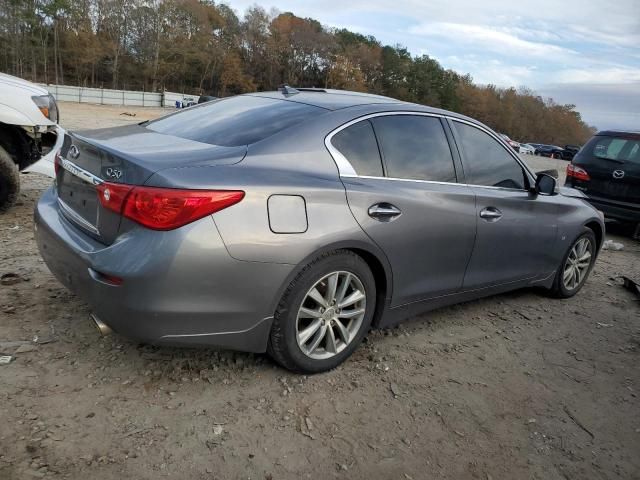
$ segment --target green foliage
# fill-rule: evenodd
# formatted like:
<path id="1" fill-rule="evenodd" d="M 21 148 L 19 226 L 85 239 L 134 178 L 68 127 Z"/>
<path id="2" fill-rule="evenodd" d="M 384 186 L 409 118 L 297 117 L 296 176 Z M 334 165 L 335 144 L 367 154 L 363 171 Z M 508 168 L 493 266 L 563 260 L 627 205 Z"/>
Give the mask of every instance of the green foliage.
<path id="1" fill-rule="evenodd" d="M 583 143 L 594 130 L 584 123 L 573 105 L 559 105 L 524 88 L 518 90 L 475 85 L 470 76 L 446 70 L 434 59 L 426 55 L 414 57 L 402 45 L 384 46 L 375 38 L 344 29 L 328 29 L 316 20 L 298 17 L 291 12 L 271 14 L 257 5 L 248 9 L 241 20 L 228 5 L 210 0 L 0 0 L 0 71 L 41 82 L 157 91 L 162 89 L 220 96 L 259 90 L 272 90 L 285 83 L 295 86 L 328 87 L 370 92 L 459 112 L 478 119 L 515 139 L 560 144 Z"/>

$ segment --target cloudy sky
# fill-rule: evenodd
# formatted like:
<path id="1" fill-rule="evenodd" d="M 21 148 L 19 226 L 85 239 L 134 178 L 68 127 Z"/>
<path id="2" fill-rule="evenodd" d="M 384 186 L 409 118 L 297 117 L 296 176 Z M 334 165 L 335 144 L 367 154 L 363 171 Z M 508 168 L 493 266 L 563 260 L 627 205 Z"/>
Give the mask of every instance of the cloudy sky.
<path id="1" fill-rule="evenodd" d="M 426 54 L 438 60 L 444 67 L 471 74 L 477 83 L 491 83 L 501 86 L 529 86 L 543 96 L 551 96 L 559 102 L 576 104 L 586 121 L 600 128 L 629 128 L 640 130 L 640 0 L 387 0 L 266 0 L 259 4 L 268 10 L 273 7 L 281 11 L 291 11 L 299 16 L 315 18 L 327 26 L 347 28 L 360 33 L 373 35 L 385 44 L 403 44 L 415 55 Z M 256 0 L 225 0 L 241 15 Z"/>

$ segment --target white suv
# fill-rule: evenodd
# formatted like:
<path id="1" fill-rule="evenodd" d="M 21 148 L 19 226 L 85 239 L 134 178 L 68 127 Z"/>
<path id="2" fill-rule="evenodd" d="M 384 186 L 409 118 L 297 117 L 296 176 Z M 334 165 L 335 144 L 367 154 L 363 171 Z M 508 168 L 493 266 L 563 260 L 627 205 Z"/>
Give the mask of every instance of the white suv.
<path id="1" fill-rule="evenodd" d="M 0 73 L 0 211 L 6 210 L 16 201 L 19 191 L 19 171 L 27 169 L 44 173 L 52 177 L 53 170 L 53 155 L 62 142 L 64 136 L 63 131 L 58 125 L 59 113 L 55 99 L 44 88 L 19 78 Z"/>

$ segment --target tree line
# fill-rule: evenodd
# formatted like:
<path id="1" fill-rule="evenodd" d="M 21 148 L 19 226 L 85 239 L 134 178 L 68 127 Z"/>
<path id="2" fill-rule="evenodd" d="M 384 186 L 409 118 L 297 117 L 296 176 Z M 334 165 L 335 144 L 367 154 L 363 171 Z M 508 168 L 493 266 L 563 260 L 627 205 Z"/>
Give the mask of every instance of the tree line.
<path id="1" fill-rule="evenodd" d="M 471 76 L 445 69 L 429 55 L 413 56 L 401 45 L 384 45 L 374 37 L 342 29 L 328 28 L 316 20 L 254 6 L 241 17 L 227 5 L 209 0 L 1 0 L 0 5 L 0 71 L 38 82 L 94 87 L 151 91 L 169 90 L 192 94 L 221 96 L 274 89 L 281 85 L 333 88 L 365 91 L 462 113 L 477 119 L 515 139 L 554 144 L 583 143 L 595 130 L 583 121 L 573 105 L 561 105 L 526 88 L 499 88 L 493 85 L 476 85 Z"/>

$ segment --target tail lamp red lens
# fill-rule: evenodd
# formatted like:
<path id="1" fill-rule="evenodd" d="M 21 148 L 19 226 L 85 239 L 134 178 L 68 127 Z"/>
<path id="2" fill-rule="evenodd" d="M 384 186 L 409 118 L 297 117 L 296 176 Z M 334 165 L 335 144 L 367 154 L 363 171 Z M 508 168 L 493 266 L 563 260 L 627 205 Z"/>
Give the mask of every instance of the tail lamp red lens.
<path id="1" fill-rule="evenodd" d="M 242 191 L 216 190 L 197 190 L 175 189 L 119 184 L 105 182 L 97 186 L 99 198 L 102 206 L 138 223 L 148 228 L 156 230 L 171 230 L 182 226 L 231 206 L 241 201 L 246 193 Z"/>
<path id="2" fill-rule="evenodd" d="M 590 177 L 587 171 L 581 167 L 575 165 L 571 163 L 567 165 L 566 176 L 574 178 L 578 180 L 585 181 L 589 181 Z"/>

